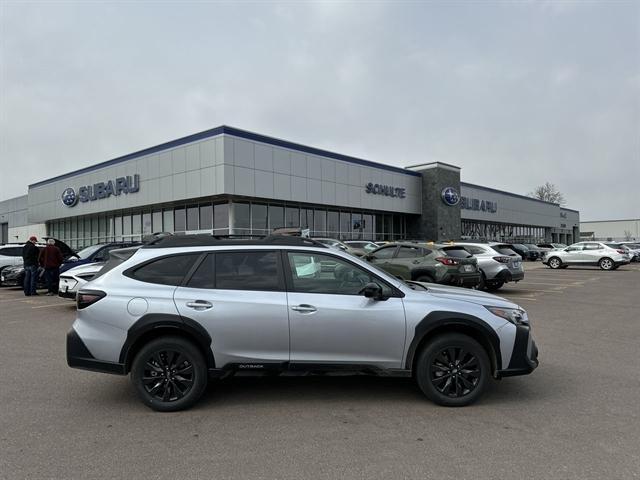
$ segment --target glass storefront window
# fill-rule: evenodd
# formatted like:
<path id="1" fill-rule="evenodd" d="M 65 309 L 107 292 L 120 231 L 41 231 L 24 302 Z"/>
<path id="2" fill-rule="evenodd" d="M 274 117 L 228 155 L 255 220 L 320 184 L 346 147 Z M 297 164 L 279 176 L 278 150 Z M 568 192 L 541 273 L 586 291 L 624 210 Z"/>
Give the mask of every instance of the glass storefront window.
<path id="1" fill-rule="evenodd" d="M 335 211 L 328 211 L 327 214 L 326 231 L 326 235 L 332 237 L 338 236 L 339 232 L 339 213 Z"/>
<path id="2" fill-rule="evenodd" d="M 243 203 L 235 202 L 232 204 L 233 212 L 232 217 L 233 221 L 232 228 L 232 233 L 238 235 L 247 235 L 251 233 L 251 222 L 250 203 Z"/>
<path id="3" fill-rule="evenodd" d="M 140 235 L 142 231 L 141 218 L 141 214 L 135 214 L 131 216 L 132 220 L 132 234 L 135 235 Z"/>
<path id="4" fill-rule="evenodd" d="M 267 205 L 261 204 L 251 204 L 251 215 L 252 233 L 260 235 L 264 235 L 268 233 L 268 210 Z"/>
<path id="5" fill-rule="evenodd" d="M 374 216 L 366 213 L 363 217 L 363 234 L 362 238 L 368 240 L 373 240 L 374 238 L 375 225 L 374 224 Z"/>
<path id="6" fill-rule="evenodd" d="M 163 226 L 162 231 L 172 233 L 174 232 L 174 222 L 173 211 L 169 209 L 170 210 L 164 210 L 163 213 Z"/>
<path id="7" fill-rule="evenodd" d="M 313 213 L 313 236 L 325 236 L 327 228 L 327 212 L 324 210 L 315 210 Z"/>
<path id="8" fill-rule="evenodd" d="M 202 230 L 211 230 L 213 227 L 213 204 L 204 204 L 199 206 L 199 212 L 200 222 L 199 229 Z"/>
<path id="9" fill-rule="evenodd" d="M 348 212 L 340 212 L 340 238 L 347 239 L 351 239 L 351 214 Z"/>
<path id="10" fill-rule="evenodd" d="M 91 243 L 94 244 L 99 242 L 99 234 L 98 219 L 97 217 L 93 217 L 92 219 L 91 217 Z"/>
<path id="11" fill-rule="evenodd" d="M 174 209 L 174 232 L 182 232 L 186 231 L 186 211 L 184 207 Z"/>
<path id="12" fill-rule="evenodd" d="M 122 228 L 124 240 L 129 240 L 131 235 L 131 216 L 129 215 L 124 215 L 122 218 L 123 228 Z"/>
<path id="13" fill-rule="evenodd" d="M 106 241 L 106 218 L 103 214 L 98 217 L 98 230 L 99 242 L 103 242 Z"/>
<path id="14" fill-rule="evenodd" d="M 220 204 L 214 204 L 214 229 L 219 230 L 228 229 L 229 225 L 229 203 L 222 203 Z M 219 234 L 223 234 L 223 232 L 218 232 Z"/>
<path id="15" fill-rule="evenodd" d="M 152 226 L 152 218 L 151 213 L 147 212 L 142 214 L 142 231 L 143 235 L 148 235 L 152 233 L 153 233 Z"/>
<path id="16" fill-rule="evenodd" d="M 285 227 L 291 228 L 292 227 L 300 227 L 300 216 L 299 209 L 295 207 L 286 207 L 285 212 Z"/>
<path id="17" fill-rule="evenodd" d="M 276 228 L 282 228 L 284 225 L 284 207 L 280 206 L 269 205 L 269 228 L 272 230 Z"/>
<path id="18" fill-rule="evenodd" d="M 122 217 L 117 215 L 114 219 L 114 231 L 115 241 L 122 241 Z"/>
<path id="19" fill-rule="evenodd" d="M 186 210 L 186 220 L 187 218 L 186 230 L 191 231 L 199 230 L 199 212 L 197 206 L 189 206 Z"/>
<path id="20" fill-rule="evenodd" d="M 313 209 L 300 209 L 300 227 L 304 229 L 307 228 L 313 230 L 314 228 Z"/>
<path id="21" fill-rule="evenodd" d="M 154 211 L 152 214 L 152 232 L 161 232 L 166 231 L 163 229 L 162 220 L 162 212 L 160 211 Z"/>

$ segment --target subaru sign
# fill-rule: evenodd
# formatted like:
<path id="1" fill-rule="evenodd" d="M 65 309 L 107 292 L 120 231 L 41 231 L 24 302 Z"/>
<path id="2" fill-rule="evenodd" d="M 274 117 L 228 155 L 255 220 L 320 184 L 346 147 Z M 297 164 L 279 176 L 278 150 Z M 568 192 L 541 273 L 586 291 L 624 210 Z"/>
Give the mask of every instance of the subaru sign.
<path id="1" fill-rule="evenodd" d="M 444 203 L 449 206 L 456 206 L 460 201 L 460 196 L 456 189 L 452 187 L 445 187 L 441 193 L 441 197 Z"/>
<path id="2" fill-rule="evenodd" d="M 118 196 L 123 193 L 126 194 L 138 192 L 140 185 L 140 176 L 136 174 L 132 176 L 119 177 L 112 181 L 102 182 L 96 183 L 92 185 L 82 186 L 78 188 L 77 192 L 71 187 L 67 187 L 63 192 L 61 198 L 64 205 L 68 207 L 72 207 L 76 205 L 78 201 L 85 203 L 89 201 L 93 201 L 107 198 L 113 195 Z"/>

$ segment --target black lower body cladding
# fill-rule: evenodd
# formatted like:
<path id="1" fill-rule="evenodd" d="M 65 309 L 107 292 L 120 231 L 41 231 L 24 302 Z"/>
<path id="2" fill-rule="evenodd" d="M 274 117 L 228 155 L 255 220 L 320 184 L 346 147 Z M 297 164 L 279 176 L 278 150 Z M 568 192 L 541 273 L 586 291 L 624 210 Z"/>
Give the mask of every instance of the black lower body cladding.
<path id="1" fill-rule="evenodd" d="M 539 365 L 538 354 L 538 349 L 536 344 L 531 335 L 530 327 L 527 325 L 518 325 L 511 359 L 507 368 L 498 372 L 498 376 L 502 377 L 531 374 Z"/>
<path id="2" fill-rule="evenodd" d="M 127 374 L 126 373 L 124 364 L 109 362 L 98 360 L 92 355 L 75 330 L 72 328 L 67 335 L 66 347 L 67 353 L 67 362 L 70 367 L 75 368 L 99 372 L 123 375 Z"/>

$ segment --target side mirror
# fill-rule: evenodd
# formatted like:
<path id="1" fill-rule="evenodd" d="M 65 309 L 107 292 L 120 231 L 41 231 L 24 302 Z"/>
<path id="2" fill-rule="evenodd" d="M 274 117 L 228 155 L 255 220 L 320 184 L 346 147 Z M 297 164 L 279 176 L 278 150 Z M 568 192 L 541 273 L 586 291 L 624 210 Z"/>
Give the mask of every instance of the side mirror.
<path id="1" fill-rule="evenodd" d="M 367 298 L 371 298 L 377 300 L 383 299 L 382 294 L 382 287 L 376 283 L 370 282 L 363 287 L 359 293 L 363 295 Z"/>

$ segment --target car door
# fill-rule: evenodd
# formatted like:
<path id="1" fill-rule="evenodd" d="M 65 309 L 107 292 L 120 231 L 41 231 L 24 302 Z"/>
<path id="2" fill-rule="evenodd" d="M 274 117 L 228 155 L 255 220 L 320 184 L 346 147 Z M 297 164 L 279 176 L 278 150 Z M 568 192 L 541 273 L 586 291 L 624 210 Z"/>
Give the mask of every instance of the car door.
<path id="1" fill-rule="evenodd" d="M 422 262 L 427 261 L 422 248 L 415 246 L 406 246 L 404 245 L 399 247 L 393 260 L 394 268 L 395 270 L 394 275 L 406 280 L 412 280 L 413 276 L 412 273 L 413 269 L 418 268 Z"/>
<path id="2" fill-rule="evenodd" d="M 593 242 L 589 242 L 584 244 L 584 248 L 581 254 L 581 263 L 588 265 L 597 265 L 600 259 L 604 256 L 606 256 L 605 249 L 600 243 Z"/>
<path id="3" fill-rule="evenodd" d="M 563 263 L 570 264 L 578 264 L 583 263 L 584 260 L 582 256 L 582 252 L 584 247 L 582 244 L 575 244 L 568 247 L 562 251 L 561 259 Z M 551 254 L 548 254 L 547 257 L 551 257 Z"/>
<path id="4" fill-rule="evenodd" d="M 289 327 L 287 303 L 280 252 L 276 250 L 236 250 L 210 253 L 202 260 L 186 283 L 176 289 L 174 295 L 175 304 L 181 316 L 197 322 L 207 330 L 212 339 L 212 349 L 217 368 L 232 364 L 241 368 L 264 368 L 266 364 L 280 364 L 289 361 Z"/>
<path id="5" fill-rule="evenodd" d="M 339 364 L 362 365 L 373 364 L 387 368 L 401 368 L 405 341 L 405 315 L 402 299 L 390 285 L 367 270 L 342 258 L 329 254 L 301 251 L 288 251 L 285 260 L 287 280 L 292 364 Z M 378 283 L 389 297 L 385 300 L 374 300 L 359 293 L 366 284 L 372 282 Z M 318 265 L 327 259 L 336 262 L 336 267 L 331 273 L 315 267 L 315 273 L 310 275 L 310 265 Z"/>
<path id="6" fill-rule="evenodd" d="M 394 270 L 394 266 L 392 260 L 394 256 L 397 249 L 397 245 L 391 245 L 389 246 L 382 247 L 372 252 L 366 256 L 366 260 L 393 275 L 395 275 Z"/>

